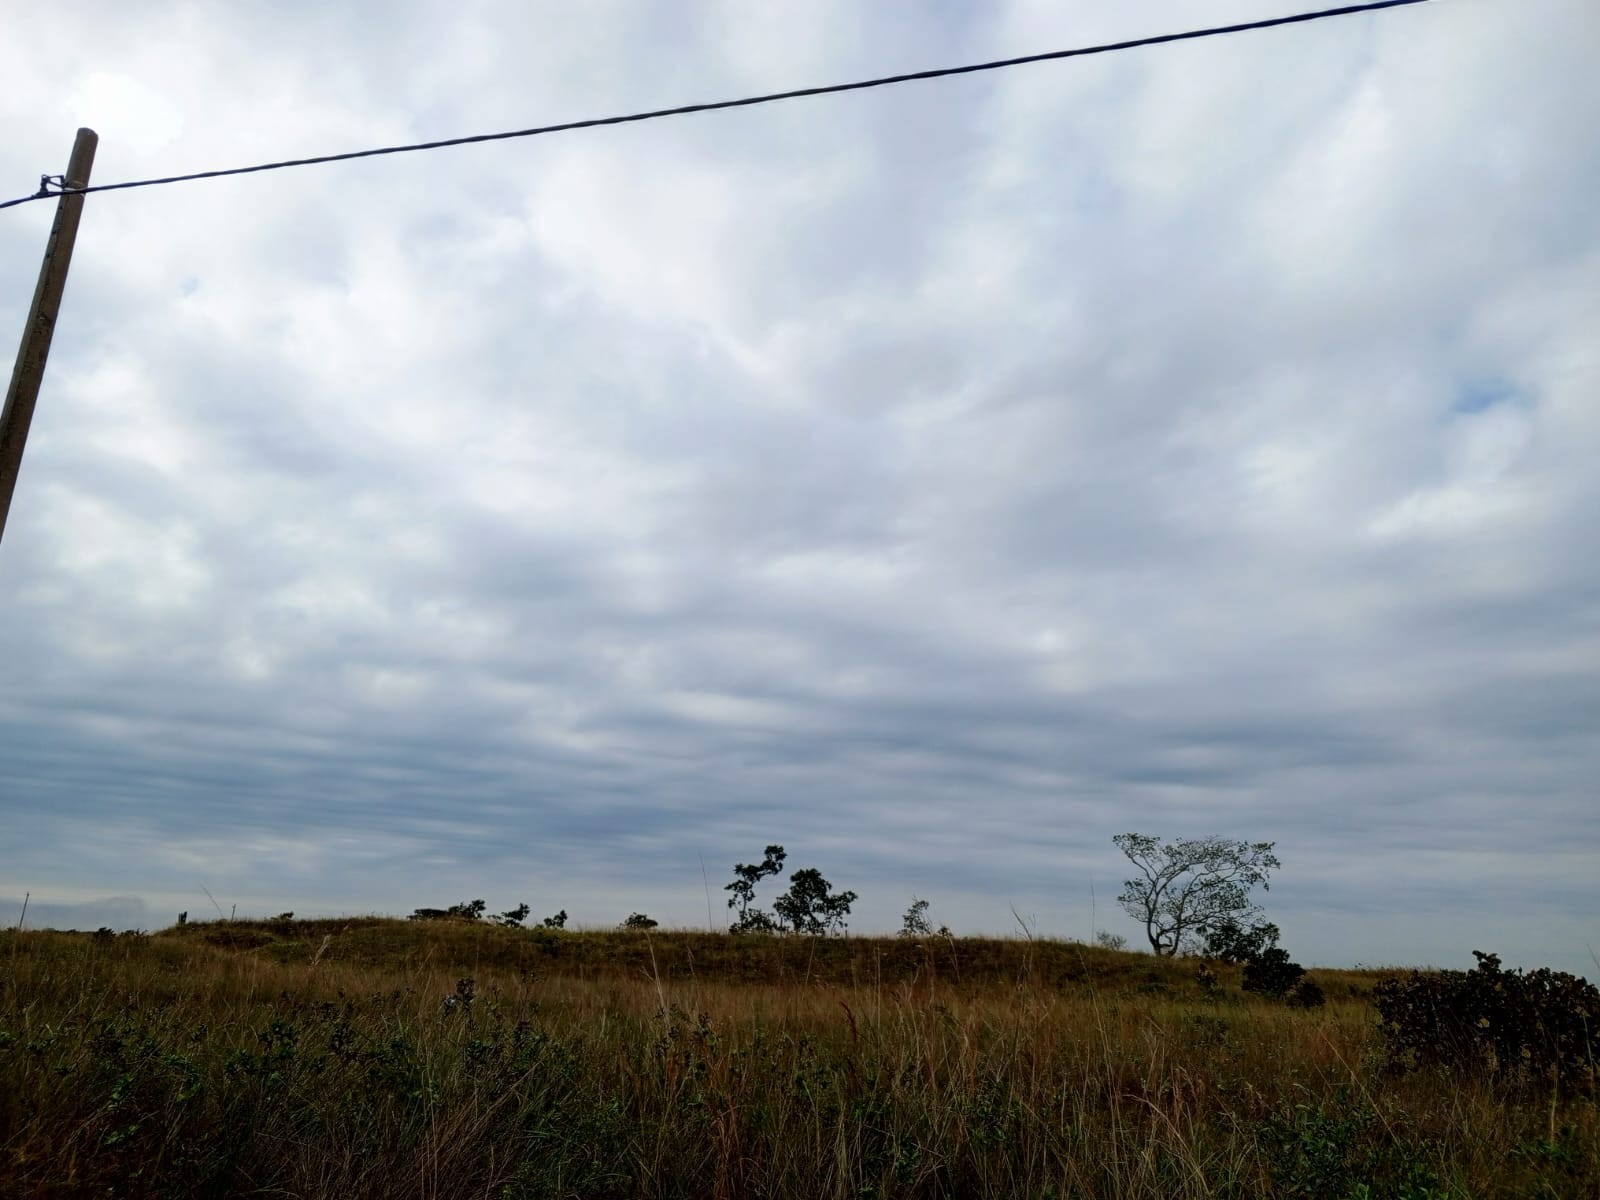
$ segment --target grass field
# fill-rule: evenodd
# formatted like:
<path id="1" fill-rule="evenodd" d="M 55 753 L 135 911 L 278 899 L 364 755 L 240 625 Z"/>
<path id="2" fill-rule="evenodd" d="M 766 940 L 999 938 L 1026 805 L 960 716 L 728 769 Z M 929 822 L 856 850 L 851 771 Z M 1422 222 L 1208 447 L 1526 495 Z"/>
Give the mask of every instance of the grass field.
<path id="1" fill-rule="evenodd" d="M 1368 999 L 1376 972 L 1313 972 L 1329 1004 L 1305 1011 L 1242 995 L 1225 968 L 1216 988 L 1197 982 L 1194 965 L 1061 942 L 960 939 L 792 939 L 687 933 L 565 933 L 364 918 L 337 921 L 197 923 L 148 937 L 26 932 L 0 935 L 0 1196 L 562 1197 L 1562 1197 L 1600 1197 L 1600 1121 L 1595 1100 L 1430 1073 L 1391 1073 Z"/>

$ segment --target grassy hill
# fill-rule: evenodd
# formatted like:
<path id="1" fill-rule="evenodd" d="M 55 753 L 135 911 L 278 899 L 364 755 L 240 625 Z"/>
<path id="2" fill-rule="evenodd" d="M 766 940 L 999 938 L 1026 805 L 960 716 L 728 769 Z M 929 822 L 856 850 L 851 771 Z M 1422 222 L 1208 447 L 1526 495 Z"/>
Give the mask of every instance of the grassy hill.
<path id="1" fill-rule="evenodd" d="M 0 1196 L 114 1196 L 867 1197 L 1335 1197 L 1584 1196 L 1600 1194 L 1600 1127 L 1594 1099 L 1424 1071 L 1390 1072 L 1368 998 L 1376 972 L 1315 972 L 1329 1004 L 1305 1011 L 1243 994 L 1227 968 L 1214 983 L 1197 977 L 1196 964 L 1060 942 L 992 939 L 797 939 L 684 932 L 561 932 L 363 917 L 337 920 L 193 923 L 148 937 L 30 932 L 0 934 Z"/>
<path id="2" fill-rule="evenodd" d="M 407 921 L 371 916 L 297 921 L 227 921 L 192 923 L 164 931 L 159 937 L 258 955 L 285 964 L 320 961 L 406 972 L 432 966 L 471 974 L 490 970 L 590 978 L 621 977 L 779 984 L 826 984 L 854 986 L 1021 983 L 1054 988 L 1082 987 L 1147 993 L 1202 994 L 1193 962 L 1115 951 L 1071 941 L 985 938 L 901 937 L 799 938 L 762 935 L 732 936 L 701 931 L 562 931 L 510 928 L 479 921 Z M 1319 971 L 1313 973 L 1332 997 L 1367 995 L 1377 972 Z M 1223 979 L 1237 988 L 1238 967 L 1221 966 Z"/>

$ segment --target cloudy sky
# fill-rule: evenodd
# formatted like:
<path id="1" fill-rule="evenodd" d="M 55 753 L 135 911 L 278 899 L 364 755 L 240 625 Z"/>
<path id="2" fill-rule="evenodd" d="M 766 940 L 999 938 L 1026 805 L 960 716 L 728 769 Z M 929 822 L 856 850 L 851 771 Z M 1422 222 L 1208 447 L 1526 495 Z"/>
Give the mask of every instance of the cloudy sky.
<path id="1" fill-rule="evenodd" d="M 57 923 L 166 925 L 179 910 L 261 912 L 397 912 L 479 896 L 600 926 L 640 908 L 673 925 L 720 921 L 729 868 L 774 841 L 860 895 L 854 929 L 892 929 L 914 892 L 957 930 L 1079 935 L 1136 928 L 1117 911 L 1117 831 L 1275 840 L 1284 866 L 1267 902 L 1303 961 L 1469 965 L 1474 947 L 1593 974 L 1600 941 L 1600 557 L 1600 347 L 1600 13 L 1589 0 L 1446 0 L 1382 14 L 760 109 L 89 198 L 55 349 L 0 558 L 0 900 Z M 105 3 L 18 6 L 0 46 L 0 193 L 22 196 L 62 166 L 78 124 L 99 130 L 96 183 L 502 129 L 1080 45 L 1293 11 L 1285 0 L 929 4 Z M 21 329 L 52 205 L 0 212 L 0 337 Z"/>

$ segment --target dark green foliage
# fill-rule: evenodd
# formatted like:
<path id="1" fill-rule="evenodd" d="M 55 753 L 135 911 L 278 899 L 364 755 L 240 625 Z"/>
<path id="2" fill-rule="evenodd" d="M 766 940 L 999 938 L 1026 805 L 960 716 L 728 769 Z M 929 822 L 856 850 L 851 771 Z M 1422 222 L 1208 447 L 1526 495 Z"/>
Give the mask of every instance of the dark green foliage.
<path id="1" fill-rule="evenodd" d="M 1266 1143 L 1272 1148 L 1271 1160 L 1275 1179 L 1285 1195 L 1317 1200 L 1346 1195 L 1354 1179 L 1357 1144 L 1372 1127 L 1371 1113 L 1357 1108 L 1347 1114 L 1331 1114 L 1313 1106 L 1302 1104 L 1268 1122 L 1263 1132 Z"/>
<path id="2" fill-rule="evenodd" d="M 436 920 L 477 921 L 482 917 L 486 909 L 486 902 L 480 898 L 470 901 L 453 905 L 446 909 L 418 908 L 411 913 L 408 919 L 417 921 Z"/>
<path id="3" fill-rule="evenodd" d="M 1290 959 L 1288 952 L 1276 944 L 1280 934 L 1278 927 L 1270 922 L 1257 921 L 1247 925 L 1229 917 L 1203 929 L 1207 958 L 1230 964 L 1244 963 L 1241 986 L 1244 991 L 1284 1000 L 1293 1008 L 1315 1008 L 1325 1005 L 1326 997 L 1318 984 L 1306 977 L 1304 967 Z M 1209 966 L 1202 966 L 1197 979 L 1203 974 L 1210 977 L 1209 985 L 1202 979 L 1202 986 L 1211 992 L 1216 986 L 1216 976 Z"/>
<path id="4" fill-rule="evenodd" d="M 781 933 L 781 927 L 772 914 L 757 908 L 750 908 L 740 913 L 734 924 L 730 925 L 730 932 L 742 934 L 763 933 Z"/>
<path id="5" fill-rule="evenodd" d="M 1563 1123 L 1558 1127 L 1526 1139 L 1513 1146 L 1506 1157 L 1509 1165 L 1514 1167 L 1527 1178 L 1538 1181 L 1536 1187 L 1528 1187 L 1523 1194 L 1551 1196 L 1579 1196 L 1597 1193 L 1597 1189 L 1586 1185 L 1589 1149 L 1582 1134 L 1574 1125 Z"/>
<path id="6" fill-rule="evenodd" d="M 634 912 L 622 922 L 621 927 L 626 930 L 650 930 L 658 927 L 659 922 L 642 913 Z"/>
<path id="7" fill-rule="evenodd" d="M 1299 1102 L 1289 1111 L 1276 1114 L 1265 1123 L 1261 1136 L 1277 1195 L 1313 1200 L 1453 1200 L 1455 1193 L 1441 1185 L 1436 1171 L 1427 1163 L 1425 1148 L 1409 1140 L 1396 1137 L 1384 1127 L 1369 1103 L 1348 1094 L 1323 1107 Z"/>
<path id="8" fill-rule="evenodd" d="M 1204 940 L 1203 952 L 1207 957 L 1230 963 L 1246 963 L 1277 944 L 1280 934 L 1279 928 L 1273 923 L 1260 921 L 1244 924 L 1230 915 L 1200 930 Z"/>
<path id="9" fill-rule="evenodd" d="M 1286 1003 L 1292 1007 L 1306 1009 L 1323 1007 L 1326 1003 L 1326 998 L 1322 988 L 1312 978 L 1304 977 L 1285 996 Z"/>
<path id="10" fill-rule="evenodd" d="M 568 918 L 567 912 L 563 909 L 551 916 L 544 918 L 541 923 L 541 928 L 552 930 L 563 930 Z"/>
<path id="11" fill-rule="evenodd" d="M 1288 952 L 1278 947 L 1270 947 L 1246 963 L 1243 974 L 1243 990 L 1277 999 L 1283 997 L 1300 982 L 1306 972 L 1301 965 L 1290 960 Z"/>
<path id="12" fill-rule="evenodd" d="M 1099 930 L 1095 932 L 1094 941 L 1097 946 L 1108 950 L 1123 951 L 1127 950 L 1127 937 L 1108 930 Z"/>
<path id="13" fill-rule="evenodd" d="M 531 911 L 528 903 L 521 903 L 515 908 L 499 914 L 496 921 L 503 925 L 513 927 L 520 927 Z"/>
<path id="14" fill-rule="evenodd" d="M 737 916 L 731 928 L 732 932 L 769 932 L 778 928 L 770 915 L 754 906 L 755 889 L 760 880 L 781 874 L 786 857 L 784 846 L 773 844 L 766 847 L 763 860 L 760 864 L 735 864 L 735 879 L 723 889 L 732 893 L 727 903 L 730 909 L 736 910 Z"/>
<path id="15" fill-rule="evenodd" d="M 830 894 L 831 885 L 815 867 L 796 870 L 791 876 L 789 890 L 775 901 L 773 907 L 777 917 L 792 933 L 818 935 L 842 931 L 857 894 L 851 891 Z"/>
<path id="16" fill-rule="evenodd" d="M 1574 975 L 1543 968 L 1528 972 L 1503 970 L 1497 955 L 1474 951 L 1478 965 L 1471 971 L 1414 972 L 1381 981 L 1373 996 L 1389 1046 L 1392 1063 L 1397 1067 L 1444 1066 L 1473 1075 L 1540 1084 L 1552 1082 L 1593 1095 L 1600 1049 L 1600 988 Z"/>

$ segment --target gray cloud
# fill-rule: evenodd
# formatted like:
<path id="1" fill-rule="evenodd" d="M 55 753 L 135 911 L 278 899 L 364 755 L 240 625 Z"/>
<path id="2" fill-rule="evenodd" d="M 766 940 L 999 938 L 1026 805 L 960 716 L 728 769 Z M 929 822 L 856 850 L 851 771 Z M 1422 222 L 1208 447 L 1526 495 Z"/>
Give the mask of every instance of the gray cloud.
<path id="1" fill-rule="evenodd" d="M 914 890 L 957 928 L 1010 929 L 1012 905 L 1062 935 L 1115 923 L 1118 830 L 1276 838 L 1287 867 L 1269 899 L 1295 951 L 1311 961 L 1459 961 L 1489 933 L 1508 960 L 1593 970 L 1596 746 L 1595 414 L 1600 93 L 1583 54 L 1594 19 L 1578 0 L 1539 0 L 1531 9 L 1464 3 L 929 86 L 559 138 L 92 199 L 0 569 L 1 887 L 77 903 L 109 890 L 199 912 L 203 885 L 249 912 L 395 910 L 482 894 L 604 924 L 632 908 L 698 924 L 732 864 L 773 839 L 863 895 L 860 929 L 890 927 Z M 802 6 L 540 10 L 486 3 L 442 24 L 426 5 L 206 17 L 112 7 L 27 13 L 11 50 L 3 176 L 26 182 L 56 162 L 76 122 L 101 128 L 101 180 L 578 116 L 1133 35 L 1194 20 L 1179 5 L 924 12 Z M 18 327 L 48 214 L 38 205 L 0 220 L 1 318 Z M 1266 15 L 1270 5 L 1230 2 L 1207 19 Z"/>

